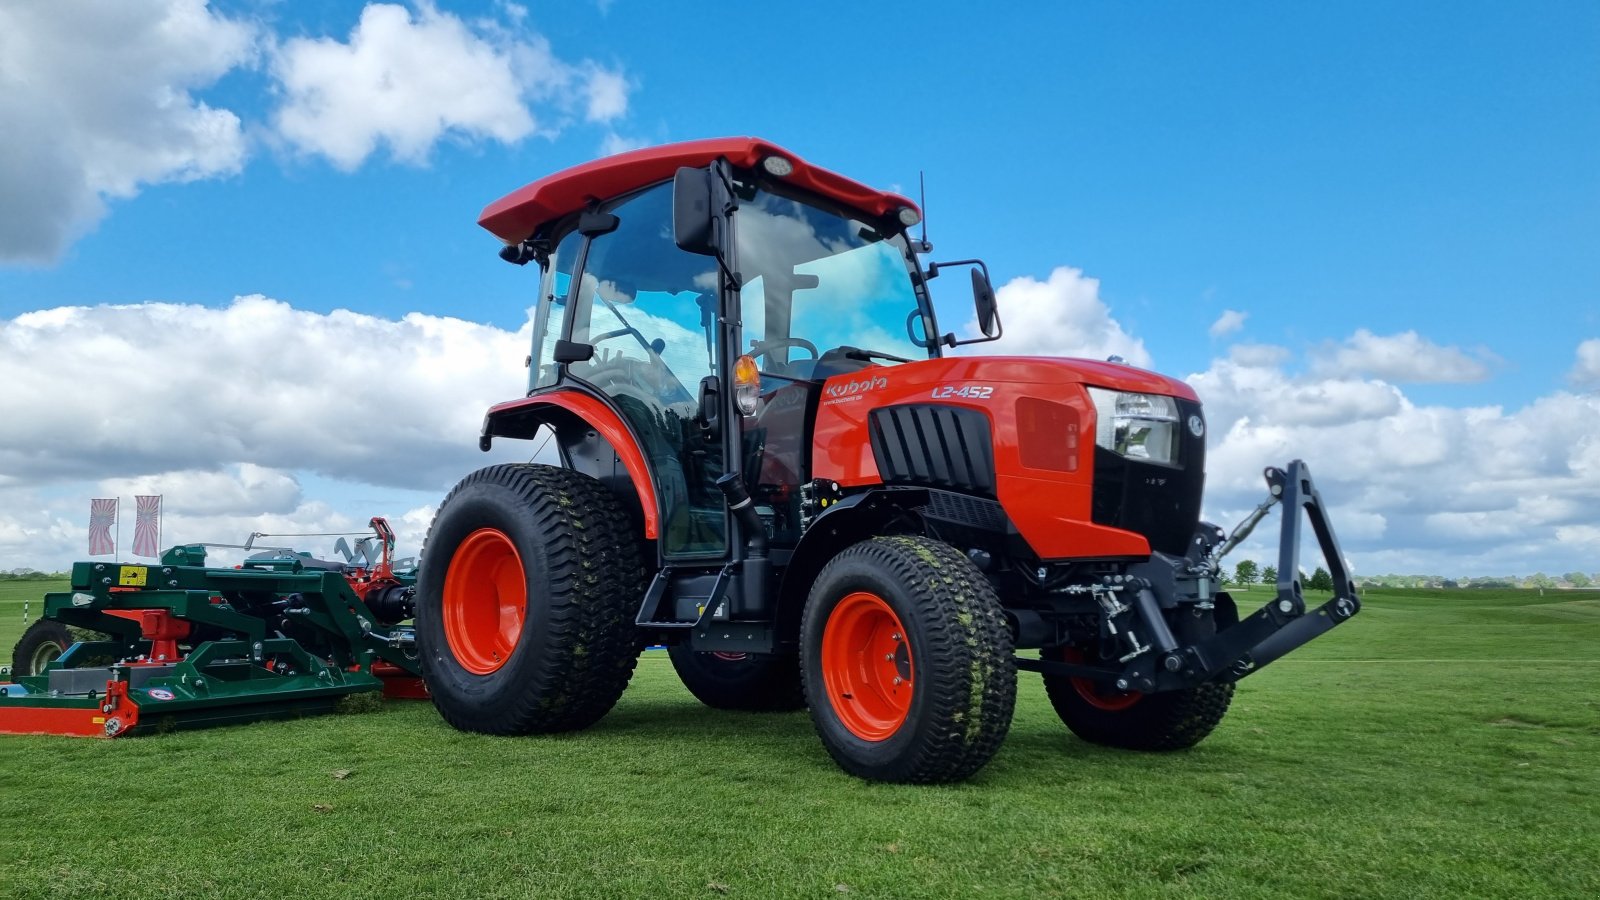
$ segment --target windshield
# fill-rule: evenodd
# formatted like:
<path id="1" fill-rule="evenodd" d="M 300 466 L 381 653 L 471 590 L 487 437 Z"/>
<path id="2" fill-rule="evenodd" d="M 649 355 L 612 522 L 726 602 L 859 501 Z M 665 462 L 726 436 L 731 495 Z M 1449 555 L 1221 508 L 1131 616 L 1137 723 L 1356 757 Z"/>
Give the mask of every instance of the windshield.
<path id="1" fill-rule="evenodd" d="M 817 360 L 842 357 L 845 346 L 871 351 L 873 361 L 882 363 L 927 358 L 931 355 L 925 336 L 935 332 L 912 277 L 904 237 L 879 233 L 872 224 L 762 189 L 742 195 L 736 223 L 738 265 L 745 282 L 740 294 L 745 351 L 756 357 L 763 371 L 799 378 L 826 377 L 830 366 Z"/>

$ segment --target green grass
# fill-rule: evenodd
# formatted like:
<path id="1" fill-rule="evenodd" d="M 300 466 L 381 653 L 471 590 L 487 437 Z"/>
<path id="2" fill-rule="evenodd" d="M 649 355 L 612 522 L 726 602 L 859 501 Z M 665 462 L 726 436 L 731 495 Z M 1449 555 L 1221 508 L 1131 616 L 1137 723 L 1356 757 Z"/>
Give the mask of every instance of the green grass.
<path id="1" fill-rule="evenodd" d="M 1143 755 L 1099 749 L 1073 739 L 1054 717 L 1036 678 L 1024 674 L 1013 732 L 996 760 L 969 783 L 942 787 L 872 786 L 839 773 L 814 737 L 806 714 L 740 715 L 704 709 L 679 686 L 664 655 L 649 652 L 619 706 L 596 727 L 573 736 L 503 739 L 455 733 L 425 703 L 390 703 L 377 712 L 113 741 L 0 737 L 0 817 L 10 826 L 0 858 L 0 896 L 117 896 L 798 897 L 1236 897 L 1600 896 L 1600 593 L 1371 591 L 1357 619 L 1242 683 L 1232 711 L 1214 735 L 1190 753 Z M 0 585 L 0 643 L 15 639 L 12 592 Z"/>

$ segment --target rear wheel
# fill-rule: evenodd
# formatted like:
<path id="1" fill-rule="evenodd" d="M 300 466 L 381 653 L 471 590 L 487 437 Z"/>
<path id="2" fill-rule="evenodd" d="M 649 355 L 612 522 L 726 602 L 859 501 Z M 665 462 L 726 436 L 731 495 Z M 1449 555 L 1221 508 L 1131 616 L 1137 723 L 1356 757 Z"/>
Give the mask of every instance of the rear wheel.
<path id="1" fill-rule="evenodd" d="M 1075 735 L 1086 741 L 1106 746 L 1143 751 L 1170 751 L 1191 748 L 1210 734 L 1223 718 L 1233 696 L 1234 684 L 1207 683 L 1190 689 L 1149 694 L 1116 690 L 1113 685 L 1082 677 L 1044 675 L 1045 690 L 1059 717 Z M 1056 657 L 1072 663 L 1086 659 L 1082 650 L 1070 647 L 1055 650 Z"/>
<path id="2" fill-rule="evenodd" d="M 47 664 L 61 656 L 75 641 L 70 629 L 63 623 L 46 619 L 37 619 L 29 626 L 14 647 L 12 659 L 12 677 L 29 676 L 42 674 Z"/>
<path id="3" fill-rule="evenodd" d="M 1011 636 L 997 597 L 988 581 L 965 556 L 947 544 L 921 537 L 895 536 L 870 539 L 846 549 L 823 569 L 809 595 L 802 622 L 802 667 L 805 691 L 815 728 L 831 756 L 845 770 L 866 779 L 899 782 L 943 782 L 964 779 L 989 762 L 1008 732 L 1015 700 L 1016 674 Z"/>
<path id="4" fill-rule="evenodd" d="M 612 708 L 631 676 L 639 652 L 633 620 L 645 576 L 625 509 L 598 481 L 570 470 L 538 465 L 501 465 L 482 469 L 463 480 L 445 500 L 430 529 L 418 576 L 416 627 L 424 678 L 442 718 L 458 729 L 496 734 L 569 731 L 589 726 Z"/>
<path id="5" fill-rule="evenodd" d="M 790 711 L 804 708 L 805 700 L 801 685 L 798 658 L 793 655 L 772 655 L 694 651 L 688 645 L 680 644 L 669 647 L 669 656 L 682 682 L 696 698 L 708 706 L 719 709 L 749 711 Z"/>

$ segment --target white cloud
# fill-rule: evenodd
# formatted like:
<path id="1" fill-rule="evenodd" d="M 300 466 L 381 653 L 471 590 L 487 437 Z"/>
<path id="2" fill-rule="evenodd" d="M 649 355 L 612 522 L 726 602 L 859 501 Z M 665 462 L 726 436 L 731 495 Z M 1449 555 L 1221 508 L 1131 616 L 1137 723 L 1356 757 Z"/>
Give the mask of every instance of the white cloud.
<path id="1" fill-rule="evenodd" d="M 1587 568 L 1587 560 L 1574 552 L 1600 503 L 1600 397 L 1556 392 L 1517 409 L 1419 405 L 1384 381 L 1290 373 L 1287 359 L 1250 366 L 1224 358 L 1190 380 L 1206 405 L 1209 424 L 1207 508 L 1228 526 L 1262 496 L 1260 468 L 1303 457 L 1311 464 L 1349 555 L 1363 561 L 1362 571 L 1489 574 Z M 1245 555 L 1270 559 L 1269 538 L 1257 537 L 1245 549 Z"/>
<path id="2" fill-rule="evenodd" d="M 1365 329 L 1360 329 L 1340 345 L 1325 345 L 1311 353 L 1312 370 L 1326 376 L 1370 376 L 1400 383 L 1466 383 L 1482 381 L 1490 375 L 1489 363 L 1497 360 L 1484 350 L 1473 355 L 1456 348 L 1437 345 L 1410 331 L 1381 337 Z"/>
<path id="3" fill-rule="evenodd" d="M 0 4 L 0 186 L 0 261 L 48 262 L 104 215 L 106 200 L 131 198 L 146 186 L 223 176 L 239 171 L 247 153 L 240 118 L 230 110 L 214 108 L 193 96 L 256 55 L 257 34 L 252 26 L 209 10 L 204 0 L 87 0 L 75 3 L 25 2 Z"/>
<path id="4" fill-rule="evenodd" d="M 1110 315 L 1110 311 L 1098 295 L 1099 279 L 1084 277 L 1080 269 L 1058 266 L 1043 283 L 1029 276 L 1018 277 L 996 290 L 1005 335 L 997 342 L 974 345 L 966 349 L 968 353 L 1067 356 L 1102 359 L 1115 355 L 1134 365 L 1148 367 L 1152 362 L 1142 340 L 1130 336 Z M 951 272 L 944 277 L 955 279 L 950 289 L 965 289 L 966 278 Z M 979 334 L 975 316 L 966 326 L 966 335 Z"/>
<path id="5" fill-rule="evenodd" d="M 137 484 L 161 484 L 162 474 L 240 466 L 235 477 L 250 496 L 284 505 L 293 496 L 288 485 L 253 467 L 310 472 L 351 482 L 439 490 L 481 461 L 474 439 L 487 405 L 522 394 L 528 333 L 414 312 L 397 321 L 340 310 L 322 316 L 259 296 L 248 296 L 222 309 L 158 303 L 123 306 L 67 307 L 28 313 L 0 325 L 0 423 L 0 483 L 31 485 L 86 479 L 146 479 L 135 483 L 114 481 L 131 493 Z"/>
<path id="6" fill-rule="evenodd" d="M 103 496 L 161 495 L 166 509 L 179 508 L 192 516 L 249 513 L 276 514 L 293 512 L 303 500 L 300 484 L 291 473 L 244 462 L 219 471 L 181 471 L 102 480 L 98 486 Z"/>
<path id="7" fill-rule="evenodd" d="M 606 122 L 622 117 L 627 112 L 629 87 L 627 80 L 621 73 L 594 68 L 589 73 L 586 86 L 587 100 L 586 118 L 593 122 Z"/>
<path id="8" fill-rule="evenodd" d="M 1229 309 L 1224 311 L 1208 329 L 1210 336 L 1214 338 L 1222 337 L 1237 332 L 1242 329 L 1245 321 L 1248 317 L 1248 313 Z"/>
<path id="9" fill-rule="evenodd" d="M 514 143 L 537 132 L 554 134 L 560 123 L 541 123 L 531 104 L 543 100 L 559 115 L 580 99 L 586 119 L 605 123 L 626 114 L 629 85 L 622 74 L 588 62 L 573 64 L 557 58 L 547 39 L 522 26 L 526 10 L 508 5 L 509 28 L 491 21 L 467 22 L 424 1 L 415 11 L 393 4 L 368 3 L 346 42 L 330 38 L 295 38 L 285 41 L 274 57 L 271 71 L 280 80 L 284 101 L 275 114 L 276 131 L 291 145 L 302 152 L 323 155 L 341 169 L 354 170 L 382 146 L 398 161 L 423 165 L 437 142 L 446 137 Z"/>
<path id="10" fill-rule="evenodd" d="M 1600 339 L 1590 339 L 1582 342 L 1577 349 L 1577 361 L 1568 375 L 1569 382 L 1576 387 L 1588 389 L 1600 388 Z"/>

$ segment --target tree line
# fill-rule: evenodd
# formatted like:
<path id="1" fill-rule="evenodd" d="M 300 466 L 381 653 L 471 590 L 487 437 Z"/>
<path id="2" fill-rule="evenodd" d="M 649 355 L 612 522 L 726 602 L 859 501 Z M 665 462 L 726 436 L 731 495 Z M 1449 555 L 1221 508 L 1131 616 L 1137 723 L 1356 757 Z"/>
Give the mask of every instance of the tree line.
<path id="1" fill-rule="evenodd" d="M 1600 573 L 1591 574 L 1576 571 L 1550 577 L 1542 572 L 1529 576 L 1489 576 L 1450 578 L 1438 575 L 1394 575 L 1356 576 L 1357 587 L 1472 589 L 1566 589 L 1570 588 L 1585 589 L 1600 586 Z M 1237 563 L 1231 573 L 1224 572 L 1224 580 L 1227 585 L 1246 588 L 1254 584 L 1274 585 L 1278 579 L 1278 570 L 1272 565 L 1262 566 L 1248 558 Z M 1305 587 L 1312 590 L 1331 591 L 1333 587 L 1331 574 L 1319 565 L 1304 581 Z"/>

